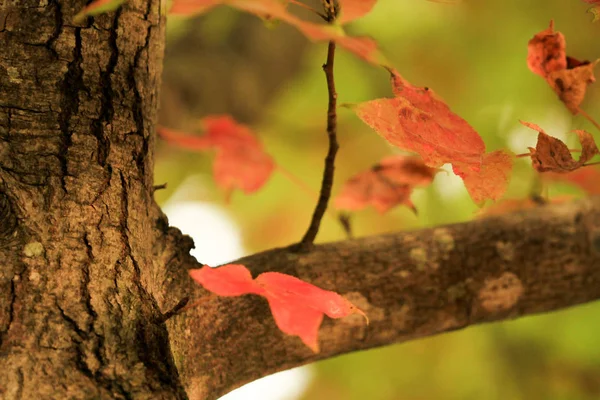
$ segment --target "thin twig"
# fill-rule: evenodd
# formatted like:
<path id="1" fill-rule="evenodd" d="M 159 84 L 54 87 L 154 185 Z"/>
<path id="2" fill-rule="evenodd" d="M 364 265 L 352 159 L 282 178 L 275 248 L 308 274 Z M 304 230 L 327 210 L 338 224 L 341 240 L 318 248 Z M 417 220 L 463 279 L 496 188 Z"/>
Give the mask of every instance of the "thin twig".
<path id="1" fill-rule="evenodd" d="M 190 297 L 185 297 L 179 301 L 174 307 L 165 313 L 161 315 L 157 322 L 159 324 L 166 322 L 169 319 L 175 315 L 179 314 L 185 307 L 188 303 L 190 299 L 188 298 Z"/>
<path id="2" fill-rule="evenodd" d="M 588 114 L 583 110 L 580 108 L 579 107 L 578 112 L 589 121 L 600 131 L 600 124 L 597 122 Z"/>
<path id="3" fill-rule="evenodd" d="M 330 41 L 328 47 L 327 63 L 322 66 L 326 76 L 328 91 L 327 133 L 329 140 L 329 147 L 327 155 L 325 159 L 325 165 L 319 198 L 312 217 L 310 225 L 306 233 L 297 247 L 297 250 L 305 251 L 309 249 L 313 244 L 318 232 L 322 218 L 327 208 L 333 185 L 335 165 L 335 157 L 339 146 L 337 140 L 337 114 L 336 110 L 337 100 L 334 77 L 334 62 L 336 45 L 334 41 Z"/>
<path id="4" fill-rule="evenodd" d="M 162 190 L 167 188 L 167 183 L 164 183 L 159 185 L 155 185 L 152 187 L 152 191 L 155 192 L 159 190 Z"/>

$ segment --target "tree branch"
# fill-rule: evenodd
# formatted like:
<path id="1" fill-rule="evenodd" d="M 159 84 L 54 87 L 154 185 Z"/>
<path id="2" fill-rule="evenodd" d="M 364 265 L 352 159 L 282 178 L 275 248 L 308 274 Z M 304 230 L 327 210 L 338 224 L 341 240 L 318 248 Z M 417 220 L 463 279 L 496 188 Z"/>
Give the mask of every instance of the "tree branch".
<path id="1" fill-rule="evenodd" d="M 344 353 L 420 338 L 485 322 L 509 319 L 531 314 L 550 311 L 596 300 L 600 293 L 600 197 L 565 204 L 541 206 L 533 210 L 441 227 L 344 241 L 316 246 L 309 253 L 293 253 L 286 249 L 275 249 L 239 260 L 256 274 L 266 271 L 278 271 L 292 274 L 317 285 L 343 294 L 366 312 L 371 322 L 367 327 L 360 316 L 325 321 L 320 332 L 321 353 L 315 355 L 295 337 L 286 336 L 277 330 L 265 301 L 255 296 L 236 298 L 213 298 L 167 322 L 173 355 L 181 377 L 190 398 L 213 399 L 243 384 L 268 374 Z M 182 297 L 189 296 L 193 301 L 208 294 L 188 278 L 187 269 L 199 267 L 188 253 L 191 241 L 171 227 L 163 256 L 169 260 L 164 290 L 166 301 L 160 306 L 167 311 Z"/>

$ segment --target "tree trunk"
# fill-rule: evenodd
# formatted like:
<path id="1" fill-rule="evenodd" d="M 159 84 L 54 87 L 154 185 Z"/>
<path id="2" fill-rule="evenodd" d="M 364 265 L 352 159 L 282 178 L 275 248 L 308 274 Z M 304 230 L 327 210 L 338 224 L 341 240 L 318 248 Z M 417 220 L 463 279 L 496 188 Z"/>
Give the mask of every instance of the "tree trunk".
<path id="1" fill-rule="evenodd" d="M 0 398 L 10 399 L 212 399 L 244 383 L 273 372 L 347 352 L 413 339 L 480 323 L 557 309 L 600 299 L 600 198 L 592 199 L 467 223 L 317 246 L 303 254 L 280 248 L 240 260 L 256 274 L 268 270 L 290 273 L 328 289 L 339 291 L 365 310 L 372 323 L 367 327 L 361 317 L 325 323 L 320 335 L 322 353 L 314 354 L 296 338 L 285 336 L 276 329 L 265 302 L 254 297 L 230 298 L 210 297 L 190 280 L 186 270 L 200 266 L 188 253 L 194 243 L 169 224 L 154 201 L 152 184 L 154 133 L 164 40 L 160 0 L 130 0 L 118 11 L 75 24 L 72 18 L 85 4 L 84 0 L 0 0 L 0 260 Z M 165 315 L 178 304 L 201 299 L 203 303 L 165 321 Z"/>
<path id="2" fill-rule="evenodd" d="M 85 6 L 85 1 L 60 0 L 56 1 L 30 0 L 0 2 L 0 191 L 1 226 L 0 313 L 0 397 L 7 399 L 186 398 L 172 363 L 164 324 L 148 324 L 161 316 L 152 292 L 154 242 L 164 223 L 152 197 L 154 124 L 157 110 L 157 94 L 162 66 L 164 21 L 158 0 L 130 2 L 118 12 L 87 19 L 83 25 L 75 25 L 72 17 Z"/>

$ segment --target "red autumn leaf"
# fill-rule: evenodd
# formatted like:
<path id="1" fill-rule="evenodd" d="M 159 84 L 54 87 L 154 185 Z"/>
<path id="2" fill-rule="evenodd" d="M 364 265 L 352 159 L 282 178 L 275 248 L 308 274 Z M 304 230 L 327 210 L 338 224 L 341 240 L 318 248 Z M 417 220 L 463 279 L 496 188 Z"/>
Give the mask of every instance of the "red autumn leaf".
<path id="1" fill-rule="evenodd" d="M 216 149 L 217 153 L 213 167 L 215 180 L 219 186 L 229 192 L 234 189 L 238 188 L 249 194 L 258 190 L 266 183 L 274 169 L 274 163 L 272 159 L 263 149 L 261 144 L 255 137 L 249 128 L 235 122 L 230 116 L 214 116 L 204 118 L 201 122 L 206 132 L 204 136 L 193 136 L 177 131 L 161 127 L 157 129 L 159 135 L 171 143 L 190 150 L 201 150 Z"/>
<path id="2" fill-rule="evenodd" d="M 582 147 L 581 154 L 579 160 L 574 160 L 568 147 L 560 140 L 548 135 L 536 124 L 521 121 L 522 124 L 534 130 L 538 131 L 538 140 L 535 148 L 529 148 L 533 167 L 539 172 L 546 172 L 551 171 L 560 173 L 564 173 L 572 171 L 581 167 L 594 156 L 600 154 L 600 152 L 594 141 L 593 136 L 588 132 L 581 130 L 573 131 L 577 134 Z"/>
<path id="3" fill-rule="evenodd" d="M 419 157 L 392 156 L 384 159 L 367 171 L 357 174 L 345 183 L 340 194 L 335 201 L 336 208 L 346 210 L 360 210 L 371 204 L 379 213 L 384 213 L 398 204 L 404 204 L 414 210 L 414 206 L 410 199 L 411 192 L 415 186 L 424 186 L 431 183 L 436 170 L 426 166 Z"/>
<path id="4" fill-rule="evenodd" d="M 558 173 L 550 172 L 543 175 L 544 178 L 551 181 L 565 182 L 576 186 L 591 195 L 600 195 L 600 167 L 591 167 L 581 168 L 568 173 Z"/>
<path id="5" fill-rule="evenodd" d="M 157 134 L 170 143 L 189 150 L 201 151 L 212 148 L 212 144 L 210 140 L 207 136 L 197 136 L 181 131 L 163 127 L 158 125 L 157 130 Z"/>
<path id="6" fill-rule="evenodd" d="M 290 275 L 274 272 L 263 273 L 253 280 L 250 272 L 245 266 L 238 264 L 230 264 L 216 268 L 204 267 L 200 269 L 189 270 L 189 275 L 206 289 L 220 296 L 237 296 L 245 294 L 257 294 L 266 298 L 278 328 L 286 334 L 299 336 L 302 341 L 315 352 L 319 352 L 318 339 L 318 330 L 324 314 L 332 318 L 341 318 L 354 313 L 365 314 L 343 297 L 336 293 L 319 288 Z"/>
<path id="7" fill-rule="evenodd" d="M 341 10 L 340 14 L 337 20 L 340 24 L 344 24 L 353 21 L 362 17 L 371 11 L 375 4 L 376 4 L 377 0 L 338 0 Z"/>
<path id="8" fill-rule="evenodd" d="M 223 4 L 244 11 L 262 18 L 274 18 L 290 24 L 299 30 L 312 41 L 334 41 L 344 48 L 370 63 L 378 65 L 388 64 L 386 59 L 378 49 L 375 41 L 367 37 L 355 37 L 347 36 L 341 26 L 324 25 L 302 20 L 286 10 L 286 4 L 276 0 L 174 0 L 170 12 L 172 14 L 188 15 L 202 13 L 217 5 Z M 364 12 L 364 5 L 360 5 L 361 1 L 357 0 L 347 0 L 351 19 L 357 17 Z"/>
<path id="9" fill-rule="evenodd" d="M 595 81 L 593 70 L 597 62 L 581 61 L 566 55 L 566 42 L 563 34 L 554 30 L 554 24 L 552 20 L 548 28 L 536 34 L 528 43 L 528 49 L 527 64 L 531 71 L 543 77 L 570 111 L 574 114 L 579 113 L 579 107 L 585 96 L 587 86 Z"/>
<path id="10" fill-rule="evenodd" d="M 554 23 L 552 20 L 548 28 L 536 34 L 528 43 L 528 50 L 527 63 L 530 70 L 544 78 L 551 72 L 567 69 L 566 52 L 566 41 L 564 35 L 560 32 L 554 32 Z"/>
<path id="11" fill-rule="evenodd" d="M 487 199 L 498 200 L 506 190 L 512 169 L 513 161 L 513 155 L 503 150 L 498 150 L 483 155 L 480 169 L 476 170 L 468 168 L 463 170 L 459 165 L 453 168 L 453 171 L 463 179 L 466 188 L 470 196 L 475 203 L 480 204 Z"/>
<path id="12" fill-rule="evenodd" d="M 212 8 L 225 2 L 222 0 L 180 0 L 178 1 L 174 1 L 169 11 L 170 14 L 177 15 L 185 15 L 200 14 L 208 11 Z"/>
<path id="13" fill-rule="evenodd" d="M 484 142 L 479 135 L 464 119 L 453 113 L 450 109 L 431 89 L 416 87 L 408 83 L 393 69 L 392 74 L 392 84 L 395 96 L 391 99 L 379 99 L 359 104 L 353 107 L 359 118 L 392 144 L 404 150 L 415 152 L 420 155 L 427 166 L 436 168 L 446 163 L 452 163 L 454 172 L 463 178 L 473 199 L 478 203 L 486 198 L 496 199 L 502 196 L 513 163 L 507 162 L 507 158 L 496 153 L 486 155 Z M 475 187 L 476 176 L 480 178 L 492 179 L 498 184 L 494 187 Z M 485 165 L 484 172 L 480 172 Z"/>

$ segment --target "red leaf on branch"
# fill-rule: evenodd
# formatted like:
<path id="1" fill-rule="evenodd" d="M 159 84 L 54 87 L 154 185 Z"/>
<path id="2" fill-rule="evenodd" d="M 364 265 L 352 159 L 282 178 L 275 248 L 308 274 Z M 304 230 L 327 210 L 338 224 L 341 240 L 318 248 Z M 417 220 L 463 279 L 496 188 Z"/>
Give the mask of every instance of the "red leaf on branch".
<path id="1" fill-rule="evenodd" d="M 479 135 L 466 121 L 451 111 L 449 107 L 428 88 L 415 87 L 402 78 L 397 71 L 392 70 L 392 86 L 396 97 L 370 101 L 353 106 L 354 110 L 363 121 L 392 144 L 404 150 L 415 152 L 420 155 L 427 166 L 436 168 L 446 163 L 452 163 L 454 172 L 463 178 L 474 201 L 480 202 L 487 198 L 496 199 L 503 195 L 512 165 L 510 158 L 497 152 L 485 154 L 485 144 Z M 498 185 L 482 187 L 486 184 L 477 184 L 477 179 L 492 179 Z"/>
<path id="2" fill-rule="evenodd" d="M 436 170 L 425 165 L 421 159 L 417 157 L 393 156 L 384 159 L 367 171 L 357 174 L 345 183 L 340 194 L 336 197 L 335 204 L 337 208 L 345 210 L 360 210 L 371 204 L 379 213 L 384 213 L 398 204 L 404 204 L 414 210 L 414 206 L 410 199 L 411 194 L 414 187 L 428 185 L 433 180 Z"/>
<path id="3" fill-rule="evenodd" d="M 253 280 L 250 272 L 245 266 L 238 264 L 229 264 L 216 268 L 204 267 L 200 269 L 195 269 L 188 271 L 191 277 L 206 289 L 220 296 L 237 296 L 245 294 L 256 294 L 266 298 L 278 328 L 286 334 L 299 336 L 302 341 L 315 352 L 319 352 L 318 337 L 318 330 L 324 314 L 332 318 L 341 318 L 356 313 L 366 317 L 364 313 L 343 297 L 336 293 L 319 288 L 290 275 L 274 272 L 263 273 Z"/>
<path id="4" fill-rule="evenodd" d="M 546 172 L 551 171 L 561 173 L 569 172 L 577 169 L 581 167 L 594 156 L 600 154 L 600 151 L 596 145 L 591 134 L 582 130 L 576 130 L 574 131 L 578 136 L 582 149 L 579 160 L 574 160 L 568 147 L 560 140 L 548 135 L 536 124 L 521 121 L 522 124 L 538 132 L 538 140 L 535 148 L 529 148 L 533 167 L 539 172 Z"/>
<path id="5" fill-rule="evenodd" d="M 171 143 L 190 150 L 201 150 L 216 149 L 217 153 L 213 167 L 215 181 L 221 187 L 229 192 L 238 187 L 247 194 L 253 193 L 262 187 L 269 178 L 275 166 L 273 160 L 263 149 L 261 144 L 256 138 L 248 127 L 237 123 L 230 116 L 213 116 L 202 119 L 201 123 L 206 132 L 204 136 L 194 136 L 182 132 L 160 127 L 156 130 L 159 135 Z"/>
<path id="6" fill-rule="evenodd" d="M 566 42 L 563 34 L 554 30 L 554 24 L 552 20 L 548 28 L 536 34 L 528 43 L 528 49 L 527 64 L 531 71 L 543 77 L 571 112 L 576 115 L 579 111 L 579 107 L 585 96 L 587 86 L 595 81 L 593 70 L 597 62 L 581 61 L 566 55 Z"/>
<path id="7" fill-rule="evenodd" d="M 348 37 L 341 26 L 324 25 L 302 20 L 286 10 L 286 4 L 278 0 L 174 0 L 170 12 L 172 14 L 188 15 L 202 13 L 217 5 L 226 5 L 244 11 L 262 18 L 274 18 L 290 24 L 299 30 L 312 41 L 334 41 L 342 47 L 368 62 L 378 65 L 387 65 L 386 59 L 378 49 L 375 41 L 367 37 Z M 345 0 L 350 13 L 349 18 L 356 18 L 366 12 L 364 0 Z M 348 22 L 347 17 L 343 17 Z"/>

